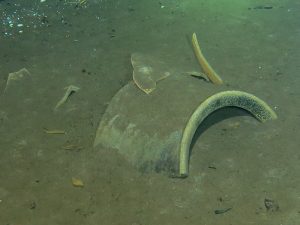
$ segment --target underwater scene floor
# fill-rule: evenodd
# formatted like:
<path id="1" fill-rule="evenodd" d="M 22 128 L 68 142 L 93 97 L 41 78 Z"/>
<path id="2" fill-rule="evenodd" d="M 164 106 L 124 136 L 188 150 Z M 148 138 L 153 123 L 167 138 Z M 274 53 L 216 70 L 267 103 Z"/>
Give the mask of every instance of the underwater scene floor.
<path id="1" fill-rule="evenodd" d="M 252 225 L 295 225 L 300 224 L 300 69 L 300 2 L 295 0 L 246 1 L 202 0 L 183 1 L 179 0 L 42 0 L 34 1 L 0 0 L 0 182 L 0 223 L 5 225 L 60 224 L 150 225 L 155 224 Z M 191 144 L 189 166 L 189 176 L 185 178 L 173 178 L 164 173 L 149 172 L 141 174 L 116 148 L 93 147 L 96 132 L 102 117 L 115 93 L 133 80 L 132 54 L 138 52 L 148 55 L 164 65 L 172 73 L 193 73 L 196 77 L 202 70 L 194 54 L 191 38 L 195 31 L 202 51 L 211 66 L 223 80 L 225 89 L 241 90 L 254 94 L 268 103 L 277 115 L 278 119 L 261 123 L 244 110 L 233 108 L 224 108 L 208 116 L 198 128 Z M 168 81 L 168 77 L 159 78 L 157 84 Z M 187 102 L 182 102 L 181 107 L 186 107 Z M 155 118 L 145 118 L 148 122 Z M 162 109 L 155 108 L 159 114 Z"/>

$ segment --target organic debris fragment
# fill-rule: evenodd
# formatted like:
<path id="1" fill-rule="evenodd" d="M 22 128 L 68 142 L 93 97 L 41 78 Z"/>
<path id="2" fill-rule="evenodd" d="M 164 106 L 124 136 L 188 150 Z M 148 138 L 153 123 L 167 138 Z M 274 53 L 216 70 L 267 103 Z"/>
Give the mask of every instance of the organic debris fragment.
<path id="1" fill-rule="evenodd" d="M 65 134 L 67 133 L 63 130 L 53 129 L 55 130 L 50 130 L 46 128 L 44 128 L 44 132 L 48 134 Z"/>

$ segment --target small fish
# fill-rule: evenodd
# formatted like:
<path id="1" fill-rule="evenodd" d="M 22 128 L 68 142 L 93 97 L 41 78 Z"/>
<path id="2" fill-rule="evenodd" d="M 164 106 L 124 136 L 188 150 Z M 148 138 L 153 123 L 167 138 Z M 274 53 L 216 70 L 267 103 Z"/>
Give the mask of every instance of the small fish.
<path id="1" fill-rule="evenodd" d="M 233 208 L 229 207 L 231 208 L 221 209 L 217 209 L 213 212 L 216 214 L 222 214 L 227 212 L 231 210 Z"/>

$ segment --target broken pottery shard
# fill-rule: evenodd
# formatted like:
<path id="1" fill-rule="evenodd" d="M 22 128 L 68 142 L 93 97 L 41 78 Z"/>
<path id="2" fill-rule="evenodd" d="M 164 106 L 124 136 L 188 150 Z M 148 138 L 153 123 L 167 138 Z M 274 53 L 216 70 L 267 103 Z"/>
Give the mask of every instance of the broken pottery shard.
<path id="1" fill-rule="evenodd" d="M 70 85 L 64 88 L 65 90 L 66 88 L 66 91 L 64 95 L 61 99 L 56 105 L 54 109 L 55 112 L 59 107 L 65 103 L 72 93 L 77 92 L 80 88 L 76 86 L 72 85 Z"/>
<path id="2" fill-rule="evenodd" d="M 173 73 L 165 82 L 161 82 L 153 93 L 148 95 L 143 94 L 137 89 L 136 85 L 132 82 L 125 86 L 113 97 L 102 118 L 95 137 L 94 143 L 94 147 L 99 145 L 99 149 L 115 149 L 129 162 L 142 173 L 146 173 L 151 171 L 160 172 L 165 172 L 172 177 L 184 177 L 188 176 L 188 171 L 192 141 L 199 126 L 209 115 L 222 108 L 231 107 L 236 107 L 248 111 L 260 121 L 272 120 L 277 118 L 276 113 L 265 102 L 253 95 L 248 93 L 234 90 L 227 90 L 226 85 L 213 85 L 209 82 L 202 80 L 197 80 L 190 76 L 182 75 L 182 73 Z M 224 208 L 219 210 L 217 213 L 223 213 L 228 209 Z"/>
<path id="3" fill-rule="evenodd" d="M 4 91 L 4 93 L 8 91 L 9 88 L 12 84 L 22 80 L 24 81 L 25 80 L 29 80 L 31 79 L 31 75 L 29 71 L 25 68 L 21 68 L 23 69 L 18 70 L 20 71 L 9 73 L 6 84 Z"/>
<path id="4" fill-rule="evenodd" d="M 131 61 L 133 68 L 133 80 L 136 85 L 143 91 L 147 94 L 151 93 L 156 87 L 158 81 L 164 79 L 170 75 L 170 74 L 171 73 L 166 70 L 166 65 L 158 60 L 156 60 L 148 56 L 138 53 L 133 53 L 131 56 Z"/>
<path id="5" fill-rule="evenodd" d="M 133 71 L 133 80 L 138 87 L 147 94 L 148 94 L 154 90 L 156 86 L 156 83 L 151 76 L 152 71 L 153 71 L 152 67 L 148 66 L 139 66 L 139 65 L 135 67 Z"/>

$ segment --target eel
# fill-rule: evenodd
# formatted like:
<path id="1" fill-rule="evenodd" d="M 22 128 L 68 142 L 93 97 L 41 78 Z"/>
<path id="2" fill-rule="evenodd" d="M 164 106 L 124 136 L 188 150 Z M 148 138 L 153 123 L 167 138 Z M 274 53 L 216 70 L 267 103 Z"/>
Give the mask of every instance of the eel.
<path id="1" fill-rule="evenodd" d="M 273 120 L 277 118 L 276 114 L 264 101 L 253 95 L 245 92 L 233 90 L 231 91 L 223 91 L 213 95 L 209 97 L 200 104 L 193 113 L 189 119 L 184 129 L 182 137 L 180 142 L 179 161 L 179 177 L 184 177 L 188 176 L 188 169 L 190 149 L 190 145 L 193 137 L 196 130 L 203 120 L 213 112 L 221 108 L 226 107 L 236 107 L 244 109 L 251 113 L 255 117 L 260 121 L 264 122 L 268 120 Z"/>
<path id="2" fill-rule="evenodd" d="M 212 83 L 215 84 L 221 85 L 223 82 L 221 78 L 214 70 L 207 61 L 202 53 L 202 52 L 199 45 L 196 34 L 194 33 L 193 32 L 192 39 L 192 43 L 193 47 L 196 57 L 204 72 Z"/>

